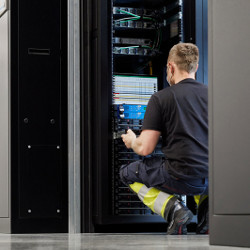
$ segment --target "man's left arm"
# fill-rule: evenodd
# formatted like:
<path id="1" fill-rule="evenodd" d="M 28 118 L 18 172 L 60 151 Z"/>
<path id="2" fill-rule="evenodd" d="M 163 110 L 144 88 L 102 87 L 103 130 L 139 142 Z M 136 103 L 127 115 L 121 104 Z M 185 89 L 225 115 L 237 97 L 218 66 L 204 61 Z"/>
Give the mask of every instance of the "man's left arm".
<path id="1" fill-rule="evenodd" d="M 155 148 L 157 144 L 161 133 L 160 131 L 152 130 L 143 130 L 138 138 L 132 130 L 128 129 L 127 134 L 123 134 L 122 137 L 123 141 L 125 144 L 127 148 L 131 148 L 133 151 L 139 155 L 144 156 L 151 154 Z"/>

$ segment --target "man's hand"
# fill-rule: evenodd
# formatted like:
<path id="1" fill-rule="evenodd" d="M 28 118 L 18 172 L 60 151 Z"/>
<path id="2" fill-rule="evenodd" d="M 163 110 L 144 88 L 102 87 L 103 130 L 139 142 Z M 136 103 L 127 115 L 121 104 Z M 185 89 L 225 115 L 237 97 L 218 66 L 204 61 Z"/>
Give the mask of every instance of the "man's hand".
<path id="1" fill-rule="evenodd" d="M 152 153 L 155 148 L 158 141 L 161 133 L 159 131 L 151 130 L 143 130 L 138 138 L 132 130 L 129 129 L 126 134 L 121 135 L 123 141 L 128 149 L 132 148 L 134 152 L 139 155 L 144 156 L 145 156 Z"/>
<path id="2" fill-rule="evenodd" d="M 122 134 L 121 136 L 124 143 L 128 149 L 129 149 L 133 147 L 133 143 L 135 142 L 136 138 L 136 136 L 134 132 L 130 129 L 128 129 L 127 134 Z"/>

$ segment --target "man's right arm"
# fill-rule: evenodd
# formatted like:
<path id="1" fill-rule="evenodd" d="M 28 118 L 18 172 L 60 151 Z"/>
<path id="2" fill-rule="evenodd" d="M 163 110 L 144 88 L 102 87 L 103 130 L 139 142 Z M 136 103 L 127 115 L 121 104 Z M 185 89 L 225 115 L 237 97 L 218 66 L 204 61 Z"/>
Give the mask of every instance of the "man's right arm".
<path id="1" fill-rule="evenodd" d="M 152 153 L 155 148 L 157 144 L 161 133 L 159 131 L 151 130 L 143 130 L 140 135 L 140 136 L 136 138 L 136 136 L 133 132 L 133 131 L 129 129 L 127 132 L 127 134 L 122 135 L 122 138 L 127 148 L 129 148 L 133 149 L 133 151 L 139 155 L 144 156 L 146 156 Z"/>

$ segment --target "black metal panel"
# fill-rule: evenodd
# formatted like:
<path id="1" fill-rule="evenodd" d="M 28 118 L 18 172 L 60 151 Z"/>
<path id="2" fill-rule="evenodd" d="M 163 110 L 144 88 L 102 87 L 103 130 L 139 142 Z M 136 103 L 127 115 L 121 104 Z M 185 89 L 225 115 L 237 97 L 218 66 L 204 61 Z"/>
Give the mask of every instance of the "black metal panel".
<path id="1" fill-rule="evenodd" d="M 81 84 L 82 106 L 82 166 L 82 180 L 83 184 L 82 195 L 83 199 L 82 222 L 82 232 L 95 232 L 94 223 L 100 224 L 106 216 L 111 210 L 111 178 L 110 169 L 111 171 L 111 144 L 109 139 L 111 123 L 112 71 L 111 44 L 111 16 L 108 14 L 111 10 L 111 1 L 85 1 L 81 7 Z"/>
<path id="2" fill-rule="evenodd" d="M 61 61 L 60 56 L 60 0 L 50 1 L 39 1 L 27 0 L 19 2 L 19 104 L 20 138 L 20 146 L 25 148 L 29 144 L 60 144 L 60 107 L 61 69 L 60 65 Z M 48 50 L 49 54 L 30 53 L 30 49 L 43 50 Z"/>
<path id="3" fill-rule="evenodd" d="M 183 33 L 184 37 L 183 41 L 193 43 L 195 43 L 196 34 L 195 33 L 195 17 L 196 19 L 195 12 L 195 0 L 183 0 Z"/>
<path id="4" fill-rule="evenodd" d="M 111 9 L 111 1 L 96 1 L 94 5 L 93 25 L 94 31 L 92 52 L 94 56 L 92 66 L 93 80 L 94 86 L 91 87 L 93 96 L 92 105 L 92 127 L 93 131 L 92 138 L 93 139 L 92 144 L 94 154 L 92 156 L 92 166 L 97 166 L 93 170 L 94 175 L 93 184 L 93 188 L 95 192 L 95 196 L 93 205 L 94 209 L 95 223 L 100 224 L 111 211 L 111 181 L 112 177 L 111 172 L 111 149 L 110 132 L 111 124 L 112 84 L 112 58 L 111 49 L 112 45 L 111 38 L 112 26 L 110 13 Z"/>
<path id="5" fill-rule="evenodd" d="M 67 0 L 61 0 L 50 1 L 46 0 L 40 1 L 28 0 L 22 1 L 12 0 L 12 24 L 11 28 L 12 38 L 11 48 L 12 52 L 12 64 L 11 69 L 12 83 L 12 163 L 12 232 L 16 233 L 33 232 L 68 232 L 68 213 L 67 198 L 68 194 L 67 181 L 67 46 Z"/>
<path id="6" fill-rule="evenodd" d="M 61 196 L 62 192 L 62 182 L 60 181 L 62 177 L 61 173 L 60 150 L 57 146 L 39 146 L 29 145 L 20 156 L 24 161 L 22 165 L 19 178 L 20 178 L 20 191 L 19 189 L 20 197 L 20 218 L 61 218 L 62 202 Z"/>

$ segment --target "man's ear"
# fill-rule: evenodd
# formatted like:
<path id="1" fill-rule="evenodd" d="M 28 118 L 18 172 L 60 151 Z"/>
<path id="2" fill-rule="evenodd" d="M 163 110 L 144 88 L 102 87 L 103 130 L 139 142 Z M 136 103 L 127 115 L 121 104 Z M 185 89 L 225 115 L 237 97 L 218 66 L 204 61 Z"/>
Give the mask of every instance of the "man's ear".
<path id="1" fill-rule="evenodd" d="M 173 65 L 171 65 L 171 74 L 173 75 L 175 71 L 175 69 Z"/>

